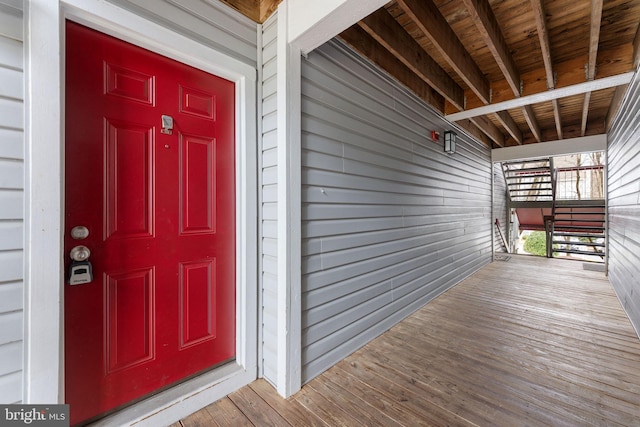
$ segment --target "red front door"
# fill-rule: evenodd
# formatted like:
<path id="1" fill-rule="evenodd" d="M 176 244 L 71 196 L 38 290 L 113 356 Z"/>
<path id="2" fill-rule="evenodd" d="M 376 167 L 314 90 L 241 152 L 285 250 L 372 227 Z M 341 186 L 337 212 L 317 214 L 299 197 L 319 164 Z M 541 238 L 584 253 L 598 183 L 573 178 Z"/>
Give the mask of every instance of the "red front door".
<path id="1" fill-rule="evenodd" d="M 66 400 L 70 405 L 72 423 L 78 423 L 132 401 L 235 357 L 235 187 L 234 84 L 222 79 L 68 21 L 66 44 L 65 253 L 82 244 L 91 250 L 93 282 L 65 286 L 65 348 Z M 87 238 L 72 238 L 73 227 L 87 227 Z"/>

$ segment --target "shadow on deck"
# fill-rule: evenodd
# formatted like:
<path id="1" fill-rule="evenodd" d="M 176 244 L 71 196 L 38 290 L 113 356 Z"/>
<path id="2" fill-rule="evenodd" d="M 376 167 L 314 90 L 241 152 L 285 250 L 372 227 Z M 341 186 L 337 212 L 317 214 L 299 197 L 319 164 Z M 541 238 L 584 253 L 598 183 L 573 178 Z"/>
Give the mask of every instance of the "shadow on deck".
<path id="1" fill-rule="evenodd" d="M 640 342 L 604 273 L 584 270 L 581 262 L 523 256 L 511 256 L 508 261 L 495 261 L 433 301 L 373 341 L 307 384 L 288 400 L 282 399 L 266 381 L 258 380 L 182 420 L 172 427 L 247 425 L 266 426 L 359 426 L 363 425 L 402 426 L 435 425 L 439 426 L 600 425 L 640 425 Z"/>

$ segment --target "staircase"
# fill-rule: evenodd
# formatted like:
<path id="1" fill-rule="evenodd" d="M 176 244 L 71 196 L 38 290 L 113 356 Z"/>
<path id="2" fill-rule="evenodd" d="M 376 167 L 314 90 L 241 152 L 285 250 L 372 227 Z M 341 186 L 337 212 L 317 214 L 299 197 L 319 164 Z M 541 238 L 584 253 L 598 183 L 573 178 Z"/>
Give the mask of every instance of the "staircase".
<path id="1" fill-rule="evenodd" d="M 553 180 L 553 166 L 552 159 L 548 158 L 536 159 L 503 163 L 503 169 L 510 197 L 512 202 L 552 202 L 554 193 Z"/>
<path id="2" fill-rule="evenodd" d="M 556 188 L 557 172 L 554 167 L 552 158 L 540 158 L 530 160 L 506 162 L 502 164 L 509 197 L 509 208 L 515 208 L 520 226 L 520 230 L 532 230 L 545 231 L 547 235 L 547 256 L 551 257 L 557 253 L 587 255 L 593 256 L 603 262 L 605 255 L 605 236 L 606 208 L 605 201 L 601 199 L 577 200 L 557 200 Z"/>
<path id="3" fill-rule="evenodd" d="M 545 231 L 545 220 L 552 212 L 554 195 L 553 178 L 553 165 L 550 157 L 530 160 L 506 162 L 502 164 L 509 196 L 509 207 L 516 209 L 517 214 L 520 225 L 520 229 Z"/>
<path id="4" fill-rule="evenodd" d="M 566 200 L 555 202 L 554 207 L 552 238 L 553 252 L 558 253 L 592 255 L 605 259 L 605 221 L 606 209 L 604 200 Z"/>

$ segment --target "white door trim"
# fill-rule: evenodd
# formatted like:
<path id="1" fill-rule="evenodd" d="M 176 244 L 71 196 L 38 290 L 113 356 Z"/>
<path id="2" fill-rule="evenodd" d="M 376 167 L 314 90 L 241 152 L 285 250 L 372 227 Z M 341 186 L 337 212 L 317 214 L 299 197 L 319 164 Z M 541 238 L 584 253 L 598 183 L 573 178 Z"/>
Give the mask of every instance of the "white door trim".
<path id="1" fill-rule="evenodd" d="M 236 83 L 236 296 L 236 362 L 191 380 L 119 412 L 105 419 L 105 423 L 148 425 L 168 424 L 254 380 L 257 374 L 257 221 L 256 69 L 247 64 L 102 0 L 28 0 L 25 16 L 26 74 L 26 157 L 25 208 L 26 225 L 25 252 L 25 344 L 23 402 L 28 403 L 64 403 L 64 270 L 63 265 L 64 183 L 64 20 L 69 19 L 232 81 Z"/>

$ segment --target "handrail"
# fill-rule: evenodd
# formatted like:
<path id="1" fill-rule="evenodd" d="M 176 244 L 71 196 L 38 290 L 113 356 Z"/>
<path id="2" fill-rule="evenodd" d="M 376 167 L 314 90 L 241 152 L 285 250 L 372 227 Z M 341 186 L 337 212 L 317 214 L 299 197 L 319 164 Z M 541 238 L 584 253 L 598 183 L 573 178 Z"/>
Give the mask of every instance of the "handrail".
<path id="1" fill-rule="evenodd" d="M 558 168 L 554 168 L 553 170 L 552 177 L 552 211 L 551 215 L 555 221 L 556 194 L 557 181 L 558 173 Z"/>
<path id="2" fill-rule="evenodd" d="M 552 186 L 552 202 L 551 215 L 544 218 L 545 227 L 546 245 L 546 254 L 548 258 L 553 258 L 553 236 L 555 227 L 556 193 L 557 182 L 558 172 L 558 168 L 553 166 L 553 159 L 550 159 L 550 166 L 552 170 L 551 184 Z"/>
<path id="3" fill-rule="evenodd" d="M 508 253 L 510 252 L 508 244 L 504 236 L 500 227 L 500 223 L 498 218 L 496 218 L 495 223 L 496 226 L 498 230 L 499 234 L 501 238 L 502 243 L 505 249 Z"/>

